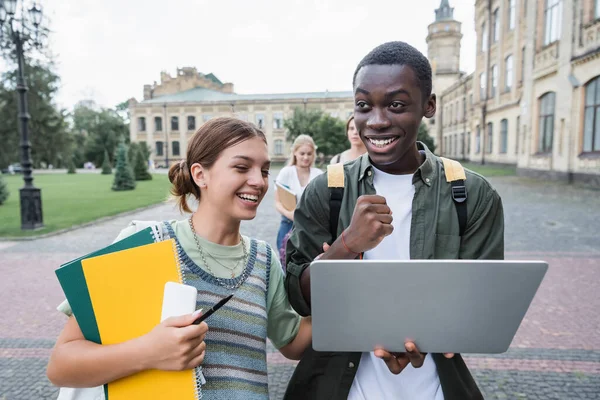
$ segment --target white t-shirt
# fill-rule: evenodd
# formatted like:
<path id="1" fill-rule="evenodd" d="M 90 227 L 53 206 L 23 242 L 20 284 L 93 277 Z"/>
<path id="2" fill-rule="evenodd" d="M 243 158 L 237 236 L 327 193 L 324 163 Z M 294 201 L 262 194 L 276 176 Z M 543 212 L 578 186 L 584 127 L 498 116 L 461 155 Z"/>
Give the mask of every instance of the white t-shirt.
<path id="1" fill-rule="evenodd" d="M 392 374 L 383 360 L 376 357 L 373 352 L 363 353 L 348 398 L 350 400 L 440 400 L 444 399 L 436 367 L 431 355 L 427 355 L 422 368 L 413 368 L 410 364 L 398 375 Z M 374 168 L 374 185 L 377 194 L 386 198 L 386 203 L 392 210 L 394 230 L 391 235 L 385 237 L 379 245 L 373 249 L 364 253 L 364 259 L 379 260 L 410 260 L 410 236 L 412 213 L 412 204 L 415 192 L 412 182 L 413 175 L 392 175 Z"/>
<path id="2" fill-rule="evenodd" d="M 299 178 L 297 172 L 296 166 L 285 166 L 279 173 L 276 179 L 277 182 L 285 186 L 296 194 L 296 199 L 299 203 L 302 194 L 306 186 L 301 186 Z M 310 172 L 309 179 L 307 183 L 309 182 L 319 175 L 323 173 L 323 171 L 317 168 L 311 167 Z"/>

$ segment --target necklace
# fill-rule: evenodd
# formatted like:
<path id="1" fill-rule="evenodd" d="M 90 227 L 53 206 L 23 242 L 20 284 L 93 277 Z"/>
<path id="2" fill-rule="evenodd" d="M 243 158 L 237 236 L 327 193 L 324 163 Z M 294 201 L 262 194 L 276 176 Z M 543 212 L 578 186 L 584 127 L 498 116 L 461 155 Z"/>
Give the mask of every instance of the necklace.
<path id="1" fill-rule="evenodd" d="M 193 216 L 191 216 L 188 221 L 191 229 L 199 252 L 203 263 L 206 268 L 211 275 L 216 279 L 218 284 L 223 287 L 227 289 L 232 290 L 239 288 L 248 276 L 248 269 L 244 268 L 242 275 L 238 278 L 238 282 L 232 285 L 229 285 L 216 275 L 211 269 L 207 262 L 203 251 L 199 241 L 198 236 L 195 230 L 192 219 Z M 242 238 L 242 246 L 244 255 L 241 261 L 246 261 L 248 256 L 246 248 Z M 234 277 L 233 270 L 232 272 L 232 278 Z M 213 259 L 215 258 L 211 256 Z"/>
<path id="2" fill-rule="evenodd" d="M 244 251 L 244 254 L 238 262 L 232 267 L 230 267 L 222 263 L 214 256 L 208 252 L 206 252 L 206 256 L 207 255 L 211 258 L 218 264 L 224 268 L 230 271 L 231 275 L 231 278 L 235 278 L 235 272 L 242 263 L 246 258 L 245 255 L 246 254 L 243 239 L 241 239 L 242 246 Z"/>

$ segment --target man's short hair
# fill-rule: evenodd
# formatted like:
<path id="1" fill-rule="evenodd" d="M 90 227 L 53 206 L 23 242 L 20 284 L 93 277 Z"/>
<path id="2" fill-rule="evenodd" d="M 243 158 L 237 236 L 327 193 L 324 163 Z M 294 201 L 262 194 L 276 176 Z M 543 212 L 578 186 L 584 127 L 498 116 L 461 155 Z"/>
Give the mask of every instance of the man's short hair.
<path id="1" fill-rule="evenodd" d="M 385 43 L 376 47 L 361 60 L 354 73 L 353 80 L 353 88 L 355 84 L 357 74 L 362 67 L 369 65 L 403 65 L 410 66 L 414 71 L 417 77 L 417 83 L 422 92 L 424 102 L 431 95 L 432 89 L 432 73 L 430 64 L 428 60 L 422 53 L 412 46 L 404 42 L 398 41 L 394 41 Z"/>

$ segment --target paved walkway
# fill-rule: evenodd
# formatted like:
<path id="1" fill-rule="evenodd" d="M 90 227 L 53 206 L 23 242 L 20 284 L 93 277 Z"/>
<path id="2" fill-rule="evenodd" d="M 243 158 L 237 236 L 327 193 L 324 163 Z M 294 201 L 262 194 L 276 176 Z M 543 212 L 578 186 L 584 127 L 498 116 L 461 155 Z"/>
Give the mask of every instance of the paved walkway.
<path id="1" fill-rule="evenodd" d="M 506 245 L 507 259 L 544 259 L 550 262 L 550 269 L 508 352 L 501 355 L 468 355 L 467 361 L 487 399 L 600 399 L 600 210 L 600 192 L 553 184 L 524 180 L 512 177 L 491 180 L 504 199 L 506 222 Z M 111 242 L 118 232 L 132 220 L 181 218 L 173 206 L 170 204 L 41 240 L 17 242 L 0 242 L 0 400 L 56 399 L 57 390 L 45 378 L 45 368 L 52 346 L 65 321 L 55 308 L 64 296 L 53 272 L 60 264 Z M 271 190 L 260 207 L 258 218 L 242 225 L 243 232 L 274 243 L 279 219 L 273 205 L 273 194 Z M 281 399 L 295 364 L 282 357 L 270 347 L 269 358 L 269 374 L 271 399 Z"/>

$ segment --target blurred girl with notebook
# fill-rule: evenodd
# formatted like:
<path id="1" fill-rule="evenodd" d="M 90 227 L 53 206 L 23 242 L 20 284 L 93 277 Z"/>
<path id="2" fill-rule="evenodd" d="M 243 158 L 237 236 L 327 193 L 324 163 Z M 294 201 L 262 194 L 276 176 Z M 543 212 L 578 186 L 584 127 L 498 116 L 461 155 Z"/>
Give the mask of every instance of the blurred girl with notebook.
<path id="1" fill-rule="evenodd" d="M 165 238 L 176 239 L 184 283 L 198 288 L 197 309 L 207 309 L 229 294 L 234 294 L 233 298 L 207 320 L 208 324 L 191 325 L 198 315 L 194 314 L 166 319 L 145 335 L 121 344 L 104 346 L 85 340 L 75 318 L 71 316 L 59 337 L 50 359 L 47 374 L 53 384 L 64 387 L 96 387 L 149 369 L 180 370 L 200 367 L 205 380 L 199 388 L 203 399 L 268 399 L 266 337 L 286 358 L 299 359 L 311 341 L 311 318 L 301 318 L 290 306 L 283 285 L 283 274 L 277 255 L 266 242 L 240 235 L 240 221 L 254 219 L 258 207 L 268 189 L 270 164 L 265 134 L 252 124 L 233 118 L 216 118 L 205 123 L 190 140 L 185 160 L 171 166 L 169 173 L 173 194 L 181 211 L 193 213 L 186 220 L 162 222 L 135 222 L 119 233 L 118 241 L 151 224 L 159 224 Z M 59 309 L 70 315 L 69 304 L 63 303 Z M 188 202 L 190 198 L 195 198 L 196 210 L 192 211 Z"/>
<path id="2" fill-rule="evenodd" d="M 287 240 L 286 236 L 288 235 L 292 228 L 295 205 L 300 199 L 305 188 L 310 181 L 322 173 L 320 169 L 313 167 L 316 154 L 316 146 L 311 136 L 301 134 L 294 141 L 292 147 L 291 157 L 288 165 L 282 168 L 276 179 L 275 205 L 277 210 L 282 216 L 279 229 L 277 236 L 277 245 L 280 255 L 284 253 L 285 244 Z M 296 197 L 290 199 L 292 195 Z M 283 264 L 285 260 L 280 260 Z"/>

